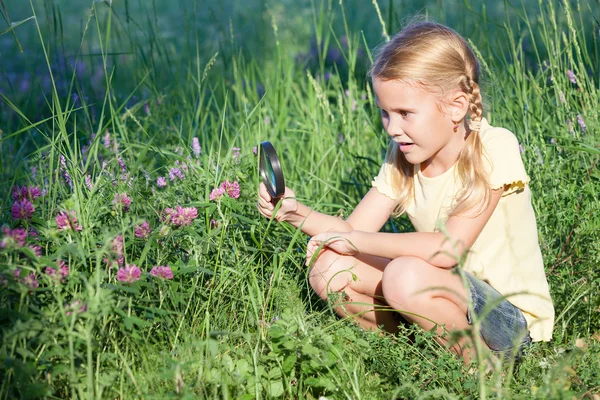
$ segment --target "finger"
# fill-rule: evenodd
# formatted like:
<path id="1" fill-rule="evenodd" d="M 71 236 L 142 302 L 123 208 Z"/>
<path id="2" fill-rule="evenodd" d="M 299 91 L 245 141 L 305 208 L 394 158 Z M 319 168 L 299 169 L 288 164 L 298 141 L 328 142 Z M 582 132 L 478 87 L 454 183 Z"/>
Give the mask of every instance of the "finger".
<path id="1" fill-rule="evenodd" d="M 267 201 L 271 201 L 272 199 L 272 198 L 267 190 L 266 186 L 265 186 L 264 182 L 261 182 L 259 185 L 259 196 L 263 198 Z"/>

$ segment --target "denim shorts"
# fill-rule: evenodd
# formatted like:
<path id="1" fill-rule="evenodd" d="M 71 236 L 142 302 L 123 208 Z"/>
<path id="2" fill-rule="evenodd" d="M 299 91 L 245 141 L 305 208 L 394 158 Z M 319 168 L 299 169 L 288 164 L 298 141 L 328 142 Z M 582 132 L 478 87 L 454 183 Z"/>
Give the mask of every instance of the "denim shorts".
<path id="1" fill-rule="evenodd" d="M 521 310 L 512 304 L 497 291 L 487 283 L 461 269 L 462 274 L 466 277 L 471 303 L 468 308 L 467 319 L 469 324 L 473 324 L 473 317 L 476 316 L 481 320 L 480 335 L 489 348 L 495 353 L 504 357 L 519 359 L 524 351 L 531 343 L 531 338 L 527 326 L 527 322 Z"/>

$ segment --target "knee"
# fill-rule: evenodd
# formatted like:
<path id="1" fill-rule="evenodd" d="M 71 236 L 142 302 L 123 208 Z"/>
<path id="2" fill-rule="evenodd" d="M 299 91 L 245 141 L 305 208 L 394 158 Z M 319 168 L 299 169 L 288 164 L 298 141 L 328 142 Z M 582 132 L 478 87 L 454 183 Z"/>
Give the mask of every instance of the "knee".
<path id="1" fill-rule="evenodd" d="M 423 264 L 425 262 L 417 257 L 400 257 L 393 260 L 387 265 L 383 273 L 382 282 L 382 292 L 387 303 L 391 306 L 398 309 L 412 309 L 419 300 L 421 293 L 423 278 Z"/>
<path id="2" fill-rule="evenodd" d="M 331 250 L 326 250 L 321 252 L 312 267 L 309 273 L 309 282 L 311 286 L 320 297 L 326 300 L 328 299 L 328 294 L 342 291 L 352 281 L 352 274 L 351 270 L 353 257 L 343 256 Z"/>

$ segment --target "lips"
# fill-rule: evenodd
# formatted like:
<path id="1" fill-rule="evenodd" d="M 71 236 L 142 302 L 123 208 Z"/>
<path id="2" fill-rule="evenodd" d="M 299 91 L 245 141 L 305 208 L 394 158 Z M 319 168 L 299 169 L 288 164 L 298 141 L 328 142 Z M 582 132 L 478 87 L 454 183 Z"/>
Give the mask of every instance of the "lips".
<path id="1" fill-rule="evenodd" d="M 400 151 L 405 152 L 409 151 L 414 147 L 414 143 L 404 142 L 398 142 L 398 146 L 400 150 Z"/>

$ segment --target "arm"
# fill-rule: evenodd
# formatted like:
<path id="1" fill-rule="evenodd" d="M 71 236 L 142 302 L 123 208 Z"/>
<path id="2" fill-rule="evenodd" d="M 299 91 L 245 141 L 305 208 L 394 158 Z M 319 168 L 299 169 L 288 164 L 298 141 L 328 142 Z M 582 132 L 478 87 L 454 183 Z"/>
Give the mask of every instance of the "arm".
<path id="1" fill-rule="evenodd" d="M 302 231 L 308 235 L 313 236 L 323 232 L 331 231 L 340 232 L 350 232 L 355 230 L 359 230 L 365 232 L 378 232 L 387 220 L 394 209 L 396 205 L 395 201 L 382 194 L 377 189 L 372 188 L 365 196 L 346 220 L 336 216 L 331 216 L 315 211 L 304 205 L 298 202 L 296 211 L 289 214 L 283 219 L 296 227 L 301 227 Z"/>
<path id="2" fill-rule="evenodd" d="M 308 247 L 314 251 L 322 242 L 326 242 L 327 246 L 344 253 L 355 252 L 392 259 L 404 256 L 412 256 L 421 258 L 438 267 L 445 268 L 450 268 L 457 264 L 457 258 L 472 246 L 492 214 L 502 196 L 503 190 L 492 190 L 489 206 L 480 214 L 476 217 L 454 216 L 449 217 L 445 227 L 448 237 L 443 232 L 386 233 L 372 232 L 356 230 L 340 236 L 337 232 L 332 232 L 328 236 L 320 235 L 312 239 L 313 245 Z M 339 236 L 340 239 L 327 242 L 328 237 Z M 313 254 L 307 254 L 308 258 Z"/>

